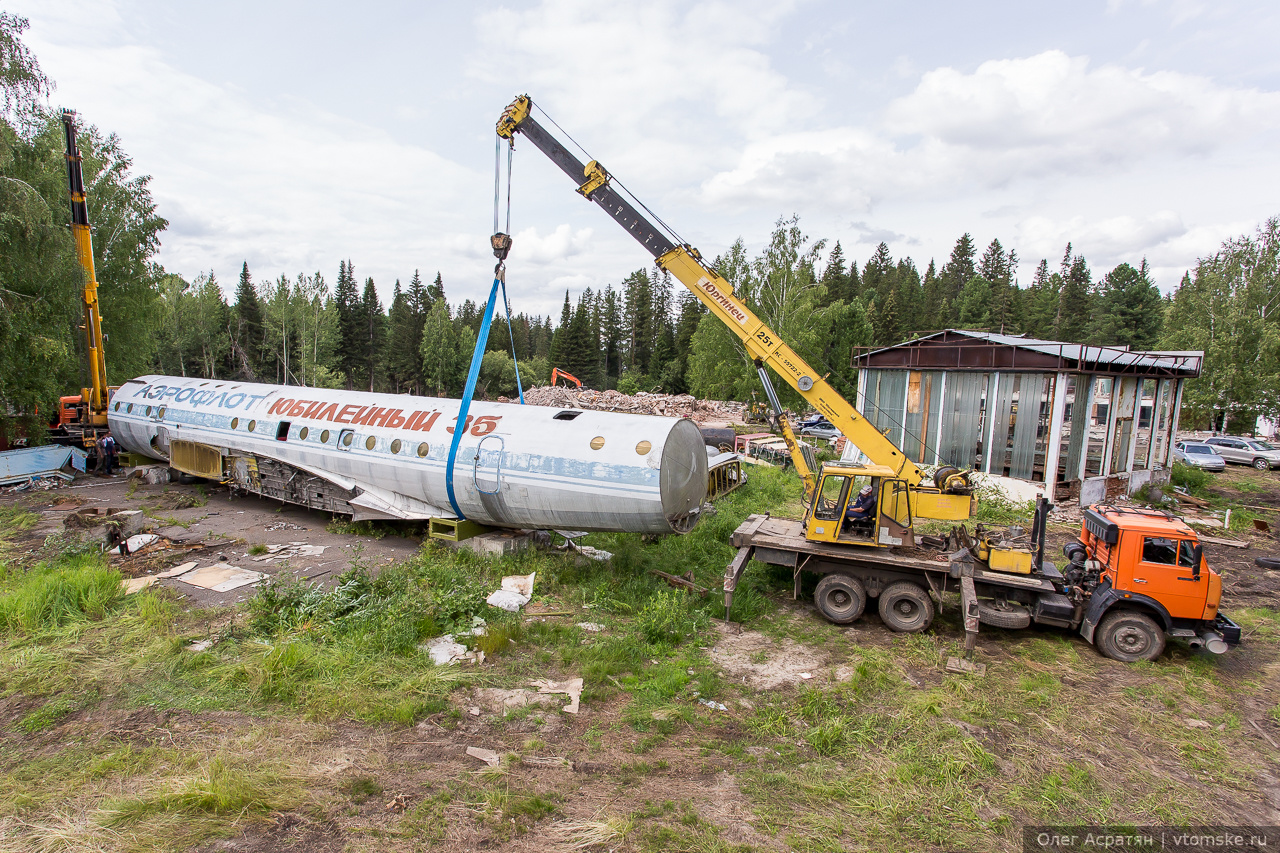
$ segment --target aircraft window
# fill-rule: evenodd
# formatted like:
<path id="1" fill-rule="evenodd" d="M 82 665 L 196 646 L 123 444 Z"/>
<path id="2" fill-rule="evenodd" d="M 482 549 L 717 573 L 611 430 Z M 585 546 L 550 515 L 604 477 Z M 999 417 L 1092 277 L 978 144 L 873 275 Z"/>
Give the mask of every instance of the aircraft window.
<path id="1" fill-rule="evenodd" d="M 233 430 L 237 429 L 239 424 L 239 420 L 238 417 L 231 420 L 230 425 Z"/>
<path id="2" fill-rule="evenodd" d="M 131 414 L 133 410 L 133 404 L 131 403 L 127 405 L 127 407 L 126 412 Z"/>
<path id="3" fill-rule="evenodd" d="M 157 416 L 162 419 L 165 417 L 167 410 L 164 406 L 158 409 Z"/>
<path id="4" fill-rule="evenodd" d="M 148 417 L 151 416 L 152 412 L 152 407 L 147 405 L 146 410 L 146 414 Z"/>
<path id="5" fill-rule="evenodd" d="M 114 411 L 119 411 L 120 409 L 120 404 L 121 403 L 117 402 L 114 405 Z"/>
<path id="6" fill-rule="evenodd" d="M 330 431 L 326 429 L 322 431 L 320 438 L 320 442 L 323 444 L 327 444 L 330 436 Z"/>
<path id="7" fill-rule="evenodd" d="M 282 421 L 278 423 L 276 439 L 280 441 L 287 441 L 291 423 L 286 421 Z"/>
<path id="8" fill-rule="evenodd" d="M 352 430 L 343 430 L 340 435 L 340 444 L 345 447 L 350 447 L 352 443 L 354 434 Z"/>
<path id="9" fill-rule="evenodd" d="M 306 440 L 309 434 L 309 428 L 304 426 L 300 429 L 299 434 L 299 440 Z"/>
<path id="10" fill-rule="evenodd" d="M 558 412 L 552 419 L 563 420 L 567 421 L 575 419 L 577 417 L 583 412 L 580 411 L 567 410 Z"/>
<path id="11" fill-rule="evenodd" d="M 594 450 L 599 450 L 605 445 L 605 440 L 603 436 L 595 436 L 590 442 L 590 447 Z"/>
<path id="12" fill-rule="evenodd" d="M 365 443 L 366 449 L 371 451 L 375 449 L 376 443 L 376 437 L 371 435 L 372 436 L 368 436 Z"/>
<path id="13" fill-rule="evenodd" d="M 247 426 L 248 431 L 253 432 L 256 428 L 256 420 L 251 420 Z"/>
<path id="14" fill-rule="evenodd" d="M 429 452 L 429 445 L 425 442 L 419 444 L 417 450 L 417 455 L 420 457 L 426 457 Z"/>
<path id="15" fill-rule="evenodd" d="M 649 453 L 652 448 L 652 443 L 646 440 L 639 442 L 636 446 L 636 453 L 643 456 Z"/>
<path id="16" fill-rule="evenodd" d="M 391 442 L 390 448 L 390 452 L 393 454 L 397 454 L 401 451 L 402 443 L 400 439 L 396 439 Z"/>

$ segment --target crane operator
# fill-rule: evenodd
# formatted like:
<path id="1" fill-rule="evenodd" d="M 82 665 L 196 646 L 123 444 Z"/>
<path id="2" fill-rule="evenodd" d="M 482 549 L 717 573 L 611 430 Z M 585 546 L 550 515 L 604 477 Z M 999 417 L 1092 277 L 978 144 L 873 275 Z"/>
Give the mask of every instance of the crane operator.
<path id="1" fill-rule="evenodd" d="M 853 522 L 874 518 L 875 502 L 872 485 L 866 485 L 860 491 L 855 501 L 849 505 L 846 511 L 846 521 Z"/>

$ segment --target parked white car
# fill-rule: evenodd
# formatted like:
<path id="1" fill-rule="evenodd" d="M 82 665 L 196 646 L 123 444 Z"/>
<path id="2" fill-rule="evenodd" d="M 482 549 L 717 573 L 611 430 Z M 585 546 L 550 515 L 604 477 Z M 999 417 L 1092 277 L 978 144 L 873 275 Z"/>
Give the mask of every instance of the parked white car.
<path id="1" fill-rule="evenodd" d="M 1203 442 L 1209 445 L 1228 462 L 1252 465 L 1255 469 L 1264 470 L 1280 467 L 1280 448 L 1261 440 L 1226 436 L 1208 438 Z"/>
<path id="2" fill-rule="evenodd" d="M 1203 442 L 1184 441 L 1177 444 L 1174 449 L 1173 456 L 1175 460 L 1197 468 L 1217 473 L 1223 472 L 1225 468 L 1225 460 L 1215 452 L 1215 448 Z"/>

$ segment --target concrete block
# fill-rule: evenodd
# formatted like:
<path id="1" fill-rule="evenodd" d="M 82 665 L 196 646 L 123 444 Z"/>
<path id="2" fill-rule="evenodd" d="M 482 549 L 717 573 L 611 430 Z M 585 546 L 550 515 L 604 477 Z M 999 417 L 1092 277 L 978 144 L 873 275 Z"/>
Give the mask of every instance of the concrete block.
<path id="1" fill-rule="evenodd" d="M 1152 478 L 1152 472 L 1148 470 L 1136 470 L 1131 472 L 1128 481 L 1126 492 L 1127 495 L 1131 496 L 1144 487 Z"/>
<path id="2" fill-rule="evenodd" d="M 517 554 L 529 548 L 531 544 L 531 538 L 529 534 L 506 531 L 494 531 L 469 538 L 459 543 L 460 547 L 468 548 L 483 556 L 495 558 Z"/>
<path id="3" fill-rule="evenodd" d="M 1084 479 L 1081 483 L 1079 500 L 1080 506 L 1085 507 L 1104 502 L 1106 498 L 1107 488 L 1107 477 L 1100 476 Z"/>

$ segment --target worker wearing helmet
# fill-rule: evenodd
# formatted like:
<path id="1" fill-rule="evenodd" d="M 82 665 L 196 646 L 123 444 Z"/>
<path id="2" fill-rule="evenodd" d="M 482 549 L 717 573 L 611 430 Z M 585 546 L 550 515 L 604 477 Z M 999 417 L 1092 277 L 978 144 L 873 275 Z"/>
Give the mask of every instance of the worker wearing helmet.
<path id="1" fill-rule="evenodd" d="M 873 518 L 875 514 L 875 500 L 872 486 L 868 484 L 860 490 L 856 499 L 848 506 L 845 517 L 847 521 L 858 521 Z"/>

